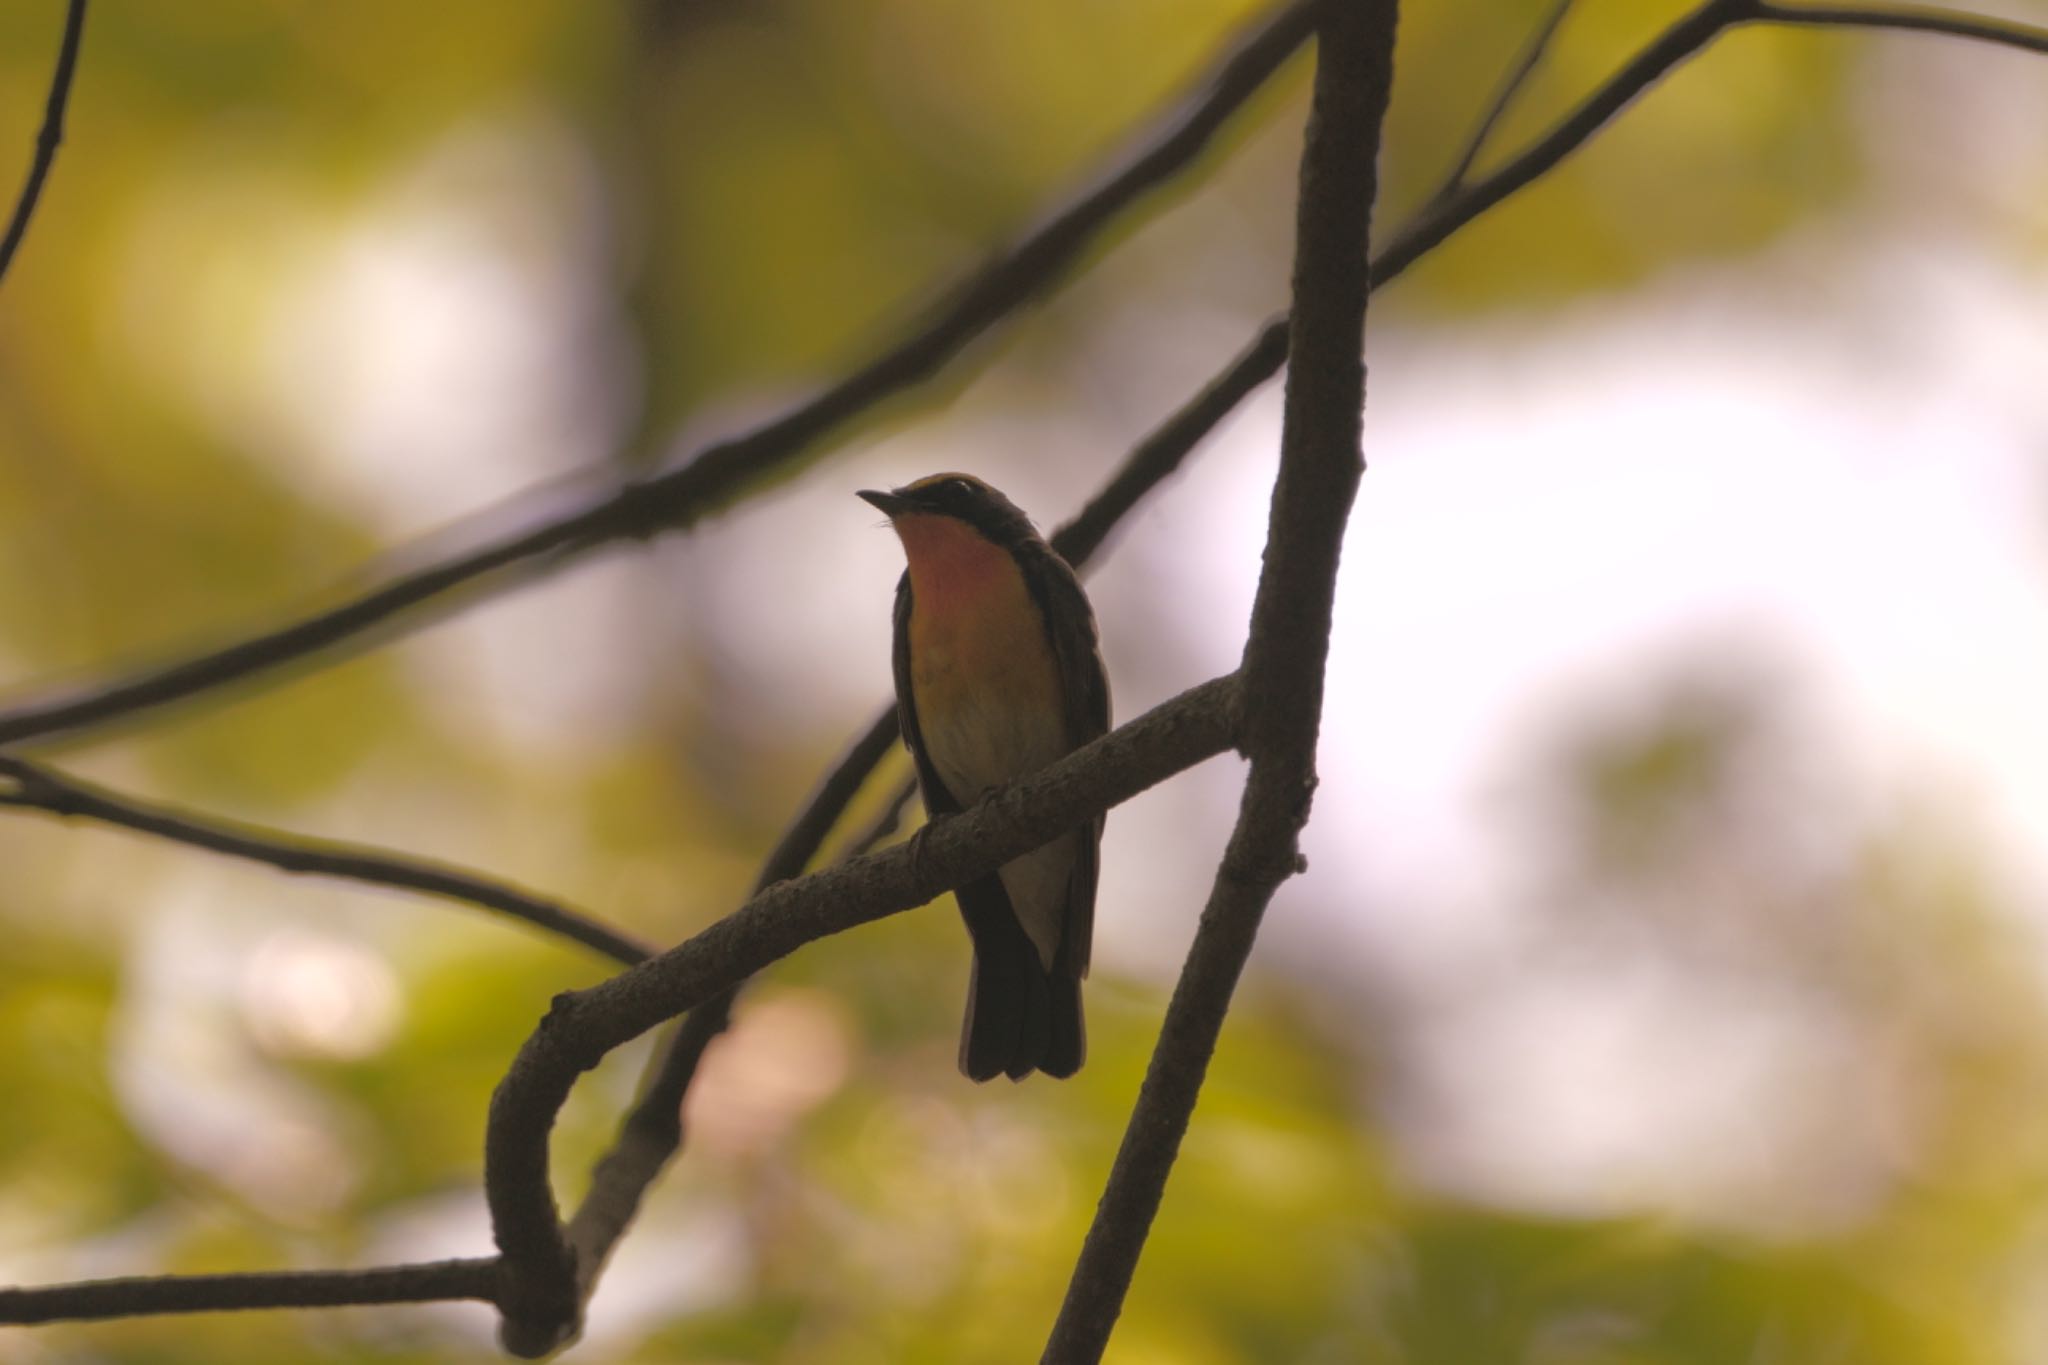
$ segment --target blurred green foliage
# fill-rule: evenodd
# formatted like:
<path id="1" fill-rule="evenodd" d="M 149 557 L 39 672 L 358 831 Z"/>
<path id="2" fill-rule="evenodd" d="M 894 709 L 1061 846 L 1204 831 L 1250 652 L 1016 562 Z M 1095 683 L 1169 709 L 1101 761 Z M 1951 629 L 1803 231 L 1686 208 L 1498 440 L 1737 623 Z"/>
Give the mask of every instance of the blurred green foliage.
<path id="1" fill-rule="evenodd" d="M 58 173 L 0 299 L 0 665 L 25 687 L 91 675 L 316 604 L 398 542 L 390 504 L 428 496 L 433 450 L 341 476 L 325 443 L 352 415 L 338 333 L 310 328 L 323 282 L 407 245 L 371 231 L 426 162 L 481 128 L 544 166 L 476 184 L 513 266 L 576 256 L 552 322 L 619 334 L 566 387 L 625 396 L 593 444 L 620 462 L 667 454 L 677 431 L 844 366 L 1076 178 L 1209 55 L 1246 4 L 687 0 L 315 4 L 217 0 L 94 7 Z M 1253 982 L 1225 1040 L 1111 1354 L 1122 1365 L 1362 1361 L 1555 1365 L 1967 1365 L 2011 1358 L 2009 1278 L 2039 1261 L 2043 1003 L 1962 832 L 1906 823 L 1823 888 L 1839 912 L 1814 942 L 1772 917 L 1795 892 L 1722 811 L 1758 716 L 1678 702 L 1640 727 L 1599 730 L 1543 770 L 1562 810 L 1557 860 L 1572 888 L 1659 885 L 1675 904 L 1716 860 L 1743 859 L 1749 949 L 1844 1009 L 1911 1082 L 1917 1150 L 1881 1196 L 1845 1225 L 1776 1238 L 1695 1221 L 1550 1215 L 1435 1196 L 1411 1182 L 1383 1134 L 1381 1016 L 1306 983 Z M 19 820 L 0 825 L 0 1097 L 0 1276 L 33 1279 L 481 1253 L 480 1134 L 489 1088 L 553 992 L 593 980 L 603 965 L 456 910 L 309 887 L 108 834 Z M 1093 1059 L 1072 1084 L 968 1089 L 949 1065 L 964 947 L 943 906 L 801 953 L 744 1005 L 732 1066 L 640 1232 L 661 1249 L 710 1237 L 722 1274 L 649 1297 L 614 1331 L 602 1296 L 581 1359 L 915 1364 L 1035 1359 L 1143 1070 L 1161 994 L 1109 974 L 1092 986 Z M 204 807 L 367 837 L 500 869 L 673 940 L 729 907 L 821 764 L 832 722 L 730 753 L 732 716 L 667 694 L 694 663 L 652 628 L 600 728 L 570 753 L 484 721 L 429 648 L 409 644 L 131 727 L 87 758 L 100 772 Z M 1455 326 L 1631 287 L 1678 265 L 1747 251 L 1854 201 L 1853 39 L 1745 31 L 1655 93 L 1582 156 L 1432 257 L 1387 303 L 1395 316 Z M 152 1362 L 492 1359 L 481 1309 L 167 1319 L 0 1334 L 0 1359 Z M 1530 0 L 1407 6 L 1389 151 L 1391 214 L 1426 194 L 1542 6 Z M 1161 204 L 1241 229 L 1242 260 L 1129 260 L 1152 205 L 1103 248 L 1091 292 L 1138 276 L 1278 273 L 1300 63 Z M 1501 132 L 1495 154 L 1535 132 L 1680 8 L 1587 0 Z M 381 1024 L 347 991 L 271 1021 L 248 964 L 279 927 L 387 964 L 397 995 Z M 330 1126 L 352 1167 L 314 1144 L 262 1180 L 183 1141 L 177 1111 L 138 1098 L 153 1082 L 199 1112 L 251 1089 L 259 1112 Z M 29 147 L 62 12 L 57 0 L 0 6 L 0 154 Z M 585 1083 L 558 1133 L 565 1189 L 600 1148 L 644 1054 L 634 1050 Z M 1076 319 L 1054 308 L 987 348 L 1029 368 Z M 471 507 L 530 480 L 512 457 L 446 473 Z M 512 395 L 428 393 L 455 409 Z M 444 271 L 483 254 L 458 232 Z"/>

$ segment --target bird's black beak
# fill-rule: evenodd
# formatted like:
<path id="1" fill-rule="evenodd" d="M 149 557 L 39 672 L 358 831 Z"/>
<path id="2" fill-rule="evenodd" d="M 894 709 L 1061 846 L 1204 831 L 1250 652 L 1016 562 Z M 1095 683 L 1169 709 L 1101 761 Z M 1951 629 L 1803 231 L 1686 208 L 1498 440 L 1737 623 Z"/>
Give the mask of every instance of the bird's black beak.
<path id="1" fill-rule="evenodd" d="M 910 500 L 894 493 L 875 490 L 859 490 L 856 495 L 892 518 L 910 509 Z"/>

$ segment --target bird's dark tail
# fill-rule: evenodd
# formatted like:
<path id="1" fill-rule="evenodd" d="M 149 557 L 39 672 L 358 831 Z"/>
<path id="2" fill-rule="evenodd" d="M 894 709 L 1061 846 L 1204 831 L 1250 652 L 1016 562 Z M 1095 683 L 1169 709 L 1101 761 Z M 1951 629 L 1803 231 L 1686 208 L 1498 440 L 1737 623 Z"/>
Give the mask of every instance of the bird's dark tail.
<path id="1" fill-rule="evenodd" d="M 1019 1080 L 1035 1068 L 1048 1039 L 1050 1002 L 1046 976 L 1027 941 L 1018 946 L 976 950 L 962 1030 L 960 1068 L 971 1080 L 983 1081 L 1002 1073 Z"/>
<path id="2" fill-rule="evenodd" d="M 1049 1007 L 1048 1034 L 1045 1046 L 1038 1060 L 1038 1068 L 1049 1076 L 1064 1079 L 1078 1071 L 1085 1058 L 1085 1034 L 1079 978 L 1067 968 L 1064 952 L 1047 978 Z"/>
<path id="3" fill-rule="evenodd" d="M 959 1062 L 962 1073 L 979 1082 L 1003 1073 L 1018 1081 L 1036 1069 L 1056 1078 L 1067 1078 L 1079 1070 L 1085 1056 L 1085 1036 L 1079 980 L 1058 965 L 1050 974 L 1042 968 L 1035 952 L 976 954 L 963 1025 Z"/>
<path id="4" fill-rule="evenodd" d="M 1003 1073 L 1018 1081 L 1036 1069 L 1061 1078 L 1073 1075 L 1082 1063 L 1085 1047 L 1079 981 L 1070 966 L 1065 946 L 1048 973 L 1035 947 L 1018 922 L 998 879 L 992 878 L 960 888 L 958 896 L 974 942 L 974 957 L 959 1052 L 960 1071 L 977 1082 Z"/>

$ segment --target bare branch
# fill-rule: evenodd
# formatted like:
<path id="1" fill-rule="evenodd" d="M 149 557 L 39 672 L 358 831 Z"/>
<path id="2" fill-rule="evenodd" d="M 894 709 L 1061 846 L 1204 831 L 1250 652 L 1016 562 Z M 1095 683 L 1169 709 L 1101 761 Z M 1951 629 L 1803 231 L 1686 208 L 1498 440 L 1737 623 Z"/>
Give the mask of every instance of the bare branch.
<path id="1" fill-rule="evenodd" d="M 1439 187 L 1425 202 L 1438 203 L 1454 194 L 1466 183 L 1466 179 L 1499 122 L 1547 53 L 1549 46 L 1573 5 L 1575 0 L 1554 0 L 1554 4 L 1498 87 L 1485 112 Z"/>
<path id="2" fill-rule="evenodd" d="M 681 1147 L 680 1109 L 706 1047 L 728 1027 L 737 985 L 697 1006 L 663 1047 L 638 1100 L 623 1122 L 613 1145 L 593 1170 L 592 1184 L 569 1224 L 566 1237 L 576 1252 L 579 1294 L 585 1302 L 614 1244 L 630 1224 L 648 1187 Z M 1167 478 L 1249 387 L 1239 375 L 1285 351 L 1283 332 L 1275 342 L 1262 338 L 1215 382 L 1194 397 L 1132 451 L 1108 485 L 1050 539 L 1076 569 L 1083 568 L 1104 545 L 1115 525 L 1152 489 Z M 884 707 L 832 769 L 769 856 L 756 883 L 755 892 L 801 873 L 899 735 L 894 704 Z M 892 830 L 916 784 L 906 782 L 878 821 L 849 844 L 841 861 L 864 855 Z"/>
<path id="3" fill-rule="evenodd" d="M 57 61 L 31 163 L 4 236 L 0 238 L 0 279 L 4 277 L 20 245 L 62 140 L 65 112 L 75 72 L 87 7 L 86 0 L 70 0 Z"/>
<path id="4" fill-rule="evenodd" d="M 1147 493 L 1175 472 L 1184 460 L 1241 400 L 1274 372 L 1285 359 L 1285 323 L 1261 332 L 1232 362 L 1133 449 L 1115 476 L 1072 520 L 1051 535 L 1050 545 L 1077 570 L 1084 570 L 1105 543 L 1110 533 Z"/>
<path id="5" fill-rule="evenodd" d="M 499 1259 L 490 1257 L 356 1269 L 133 1277 L 20 1288 L 0 1288 L 0 1325 L 34 1325 L 55 1322 L 219 1311 L 288 1308 L 300 1309 L 456 1300 L 495 1302 Z"/>
<path id="6" fill-rule="evenodd" d="M 1709 0 L 1670 26 L 1547 132 L 1508 162 L 1443 202 L 1430 204 L 1397 230 L 1373 263 L 1372 279 L 1376 289 L 1393 279 L 1459 229 L 1555 167 L 1658 80 L 1713 41 L 1724 30 L 1741 19 L 1749 0 Z"/>
<path id="7" fill-rule="evenodd" d="M 151 1313 L 466 1298 L 512 1301 L 505 1331 L 529 1344 L 573 1331 L 577 1308 L 547 1317 L 564 1299 L 552 1286 L 575 1282 L 574 1251 L 616 1238 L 564 1235 L 545 1182 L 547 1129 L 574 1076 L 622 1040 L 817 936 L 872 919 L 1004 861 L 1060 820 L 1083 817 L 1118 798 L 1056 791 L 1056 781 L 1094 781 L 1094 747 L 884 854 L 765 893 L 696 939 L 590 992 L 563 995 L 494 1098 L 486 1177 L 501 1238 L 521 1244 L 520 1256 L 352 1271 L 151 1278 L 0 1291 L 0 1323 Z M 688 520 L 744 480 L 740 474 L 695 472 L 715 456 L 768 468 L 794 452 L 765 439 L 847 387 L 844 383 L 789 417 L 570 518 L 395 582 L 327 615 L 72 701 L 0 715 L 0 743 L 87 725 L 258 672 L 323 648 L 464 583 L 535 555 Z M 1807 9 L 1760 0 L 1710 0 L 1661 35 L 1558 124 L 1499 170 L 1416 217 L 1374 262 L 1373 285 L 1393 278 L 1468 222 L 1554 167 L 1657 80 L 1734 25 L 1753 22 L 1934 32 L 2048 54 L 2048 32 L 1970 15 L 1892 7 Z M 1226 854 L 1198 942 L 1169 1013 L 1152 1071 L 1173 1070 L 1201 1036 L 1187 1026 L 1196 1001 L 1226 992 L 1234 980 L 1232 930 L 1248 952 L 1260 882 L 1279 865 Z M 1276 319 L 1168 428 L 1190 447 L 1285 357 L 1287 319 Z M 1224 748 L 1232 721 L 1218 716 L 1212 690 L 1230 690 L 1235 677 L 1210 683 L 1101 742 L 1102 747 L 1180 707 L 1172 722 L 1225 727 L 1187 750 Z M 850 413 L 842 412 L 791 438 L 800 446 Z M 1149 1074 L 1127 1148 L 1156 1089 Z M 1240 834 L 1250 826 L 1254 792 L 1248 787 Z M 519 1292 L 493 1292 L 502 1269 Z M 816 831 L 820 841 L 839 816 L 835 809 Z M 1307 792 L 1283 793 L 1305 812 Z"/>
<path id="8" fill-rule="evenodd" d="M 1933 33 L 1994 43 L 2048 56 L 2048 30 L 1986 17 L 1929 8 L 1889 6 L 1853 7 L 1814 7 L 1783 5 L 1770 0 L 1752 0 L 1746 20 L 1809 27 L 1857 27 Z"/>
<path id="9" fill-rule="evenodd" d="M 1280 884 L 1299 869 L 1298 834 L 1308 818 L 1337 570 L 1344 530 L 1362 473 L 1360 437 L 1364 382 L 1361 348 L 1369 287 L 1366 251 L 1382 125 L 1391 86 L 1397 0 L 1327 5 L 1319 31 L 1317 72 L 1301 165 L 1291 327 L 1279 470 L 1246 652 L 1243 745 L 1252 763 L 1241 807 L 1131 1118 L 1042 1358 L 1051 1365 L 1080 1365 L 1100 1359 L 1122 1307 L 1263 913 Z"/>
<path id="10" fill-rule="evenodd" d="M 1236 728 L 1237 675 L 1228 675 L 1184 693 L 1020 782 L 1000 789 L 957 816 L 928 825 L 912 841 L 843 865 L 777 884 L 683 944 L 587 990 L 561 993 L 514 1060 L 492 1099 L 485 1146 L 485 1183 L 497 1242 L 506 1264 L 501 1340 L 515 1355 L 542 1355 L 574 1336 L 581 1316 L 575 1253 L 564 1235 L 548 1180 L 549 1132 L 576 1078 L 612 1049 L 728 988 L 810 941 L 916 906 L 1051 839 L 1066 829 L 1231 746 Z"/>
<path id="11" fill-rule="evenodd" d="M 574 941 L 629 966 L 653 956 L 653 946 L 579 912 L 482 875 L 435 862 L 399 856 L 366 847 L 234 823 L 128 797 L 12 756 L 0 753 L 0 777 L 14 783 L 13 791 L 0 791 L 0 806 L 42 812 L 64 818 L 87 819 L 272 867 L 295 874 L 331 877 L 452 899 L 508 915 Z"/>
<path id="12" fill-rule="evenodd" d="M 826 432 L 929 374 L 1000 316 L 982 310 L 1016 302 L 998 290 L 970 284 L 938 319 L 880 359 L 784 417 L 743 437 L 709 447 L 684 466 L 634 485 L 567 517 L 406 574 L 335 608 L 213 651 L 65 697 L 0 712 L 0 745 L 93 726 L 255 676 L 342 643 L 454 590 L 540 556 L 688 524 L 751 479 L 781 467 Z M 1375 287 L 1393 279 L 1472 220 L 1555 167 L 1657 80 L 1734 24 L 1763 20 L 1808 26 L 1852 26 L 1937 32 L 2043 52 L 2048 37 L 2039 30 L 1969 15 L 1892 8 L 1804 9 L 1751 0 L 1709 0 L 1657 38 L 1552 130 L 1496 172 L 1425 209 L 1395 234 L 1373 266 Z M 1283 11 L 1222 69 L 1190 115 L 1130 164 L 1147 172 L 1130 195 L 1185 168 L 1227 114 L 1290 52 L 1273 50 L 1312 7 L 1304 0 Z M 999 278 L 1026 295 L 1080 251 L 1079 242 L 1049 256 L 1030 248 L 1073 218 L 1096 230 L 1122 206 L 1128 169 L 988 267 L 976 281 Z M 1274 319 L 1215 384 L 1212 425 L 1241 397 L 1276 372 L 1284 358 L 1285 319 Z"/>
<path id="13" fill-rule="evenodd" d="M 957 287 L 930 320 L 883 354 L 793 410 L 746 435 L 709 446 L 679 468 L 639 481 L 571 514 L 413 571 L 336 607 L 221 648 L 62 697 L 0 712 L 0 746 L 95 725 L 226 686 L 326 650 L 459 588 L 547 555 L 550 564 L 607 542 L 687 526 L 755 481 L 787 466 L 824 435 L 926 378 L 990 327 L 1017 310 L 1073 264 L 1104 229 L 1143 195 L 1191 166 L 1223 124 L 1305 40 L 1312 26 L 1313 0 L 1294 0 L 1252 27 L 1173 113 L 1095 184 Z"/>
<path id="14" fill-rule="evenodd" d="M 637 1100 L 628 1112 L 613 1143 L 593 1169 L 590 1186 L 564 1232 L 575 1256 L 577 1302 L 586 1304 L 611 1252 L 636 1216 L 645 1194 L 682 1145 L 681 1105 L 709 1045 L 727 1029 L 741 983 L 737 981 L 693 1008 L 662 1047 Z M 754 885 L 755 894 L 803 873 L 868 776 L 898 738 L 894 707 L 871 724 L 832 768 L 766 859 Z"/>
<path id="15" fill-rule="evenodd" d="M 836 861 L 846 861 L 870 852 L 900 829 L 909 806 L 919 793 L 916 779 L 913 773 L 902 780 L 876 817 L 856 835 L 849 839 Z"/>

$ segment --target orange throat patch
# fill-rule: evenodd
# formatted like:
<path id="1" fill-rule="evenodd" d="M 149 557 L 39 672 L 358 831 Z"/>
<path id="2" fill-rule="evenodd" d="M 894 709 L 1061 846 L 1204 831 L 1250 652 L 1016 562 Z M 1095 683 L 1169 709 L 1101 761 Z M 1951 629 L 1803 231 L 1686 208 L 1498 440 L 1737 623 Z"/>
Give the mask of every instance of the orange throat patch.
<path id="1" fill-rule="evenodd" d="M 954 518 L 911 514 L 895 521 L 909 564 L 913 606 L 908 624 L 911 687 L 926 759 L 956 801 L 969 804 L 984 791 L 1039 769 L 1071 748 L 1059 667 L 1041 612 L 1013 556 Z M 1069 886 L 1078 855 L 1070 835 L 998 869 L 1012 907 L 1048 971 L 1055 959 L 1068 912 Z"/>
<path id="2" fill-rule="evenodd" d="M 997 747 L 1041 751 L 1051 739 L 1055 753 L 990 754 L 971 767 L 1011 767 L 1011 771 L 975 773 L 980 782 L 955 796 L 970 801 L 981 786 L 1007 780 L 1063 751 L 1064 707 L 1056 662 L 1041 614 L 1012 555 L 954 518 L 912 514 L 896 521 L 908 560 L 913 602 L 909 631 L 915 701 L 930 740 L 937 738 L 971 715 L 1000 733 L 1023 728 L 1034 733 L 1026 744 L 996 742 Z M 940 741 L 934 749 L 957 747 Z"/>

